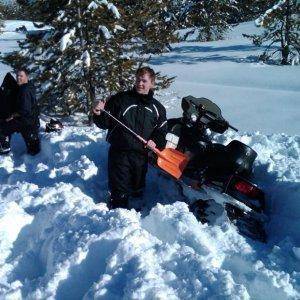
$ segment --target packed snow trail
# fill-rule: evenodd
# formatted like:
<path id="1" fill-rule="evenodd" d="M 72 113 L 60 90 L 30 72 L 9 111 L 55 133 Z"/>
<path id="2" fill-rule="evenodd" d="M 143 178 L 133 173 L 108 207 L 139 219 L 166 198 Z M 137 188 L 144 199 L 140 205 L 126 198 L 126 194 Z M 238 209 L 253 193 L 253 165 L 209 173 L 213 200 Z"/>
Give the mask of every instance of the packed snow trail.
<path id="1" fill-rule="evenodd" d="M 269 215 L 271 219 L 268 229 L 269 243 L 265 245 L 248 239 L 238 234 L 236 228 L 224 218 L 224 222 L 210 226 L 199 223 L 185 204 L 175 200 L 180 200 L 173 182 L 158 176 L 157 171 L 151 168 L 147 180 L 146 198 L 153 207 L 148 216 L 142 216 L 134 210 L 117 209 L 109 211 L 104 203 L 94 204 L 107 198 L 106 162 L 107 145 L 103 138 L 105 133 L 94 127 L 70 127 L 65 128 L 62 133 L 42 134 L 42 152 L 34 157 L 25 155 L 25 146 L 20 136 L 13 136 L 11 155 L 0 157 L 1 202 L 0 217 L 0 295 L 7 299 L 43 299 L 47 298 L 64 299 L 151 299 L 155 298 L 166 299 L 215 299 L 219 297 L 233 299 L 296 299 L 300 297 L 300 239 L 297 229 L 300 225 L 299 180 L 299 137 L 295 136 L 250 134 L 240 136 L 232 133 L 217 137 L 218 141 L 226 143 L 234 137 L 246 142 L 260 154 L 254 170 L 256 179 L 262 184 L 266 192 Z"/>

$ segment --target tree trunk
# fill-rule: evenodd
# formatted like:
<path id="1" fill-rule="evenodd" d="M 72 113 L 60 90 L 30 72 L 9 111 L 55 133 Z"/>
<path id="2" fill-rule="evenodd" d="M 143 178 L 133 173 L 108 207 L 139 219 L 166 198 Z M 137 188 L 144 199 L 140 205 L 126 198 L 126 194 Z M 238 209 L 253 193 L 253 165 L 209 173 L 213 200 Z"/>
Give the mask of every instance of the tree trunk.
<path id="1" fill-rule="evenodd" d="M 85 113 L 89 115 L 91 111 L 93 103 L 94 103 L 95 99 L 95 93 L 94 88 L 91 77 L 90 69 L 83 64 L 83 71 L 85 83 L 86 94 Z M 88 49 L 87 48 L 85 44 L 88 44 L 88 38 L 87 34 L 83 35 L 83 29 L 82 31 L 83 21 L 81 17 L 81 12 L 80 1 L 78 1 L 78 17 L 80 25 L 79 29 L 80 35 L 80 41 L 83 53 L 85 48 L 86 51 Z"/>
<path id="2" fill-rule="evenodd" d="M 290 40 L 291 22 L 291 0 L 287 0 L 286 5 L 285 14 L 285 18 L 284 23 L 285 21 L 284 32 L 284 45 L 282 48 L 282 59 L 281 63 L 282 65 L 286 65 L 289 64 L 288 60 L 290 52 Z"/>

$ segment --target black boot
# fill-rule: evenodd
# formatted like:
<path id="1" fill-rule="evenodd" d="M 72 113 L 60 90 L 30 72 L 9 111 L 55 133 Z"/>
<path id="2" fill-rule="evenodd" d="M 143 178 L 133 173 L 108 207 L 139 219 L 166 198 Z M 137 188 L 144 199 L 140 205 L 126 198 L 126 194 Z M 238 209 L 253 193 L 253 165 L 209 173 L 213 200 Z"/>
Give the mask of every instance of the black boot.
<path id="1" fill-rule="evenodd" d="M 10 151 L 11 150 L 10 145 L 10 140 L 8 136 L 0 136 L 0 154 L 8 154 Z"/>
<path id="2" fill-rule="evenodd" d="M 124 208 L 128 209 L 128 195 L 124 194 L 120 195 L 114 195 L 112 194 L 109 201 L 108 205 L 109 209 Z"/>
<path id="3" fill-rule="evenodd" d="M 34 133 L 31 133 L 26 139 L 27 153 L 31 155 L 35 155 L 39 153 L 40 151 L 40 142 L 38 134 Z"/>

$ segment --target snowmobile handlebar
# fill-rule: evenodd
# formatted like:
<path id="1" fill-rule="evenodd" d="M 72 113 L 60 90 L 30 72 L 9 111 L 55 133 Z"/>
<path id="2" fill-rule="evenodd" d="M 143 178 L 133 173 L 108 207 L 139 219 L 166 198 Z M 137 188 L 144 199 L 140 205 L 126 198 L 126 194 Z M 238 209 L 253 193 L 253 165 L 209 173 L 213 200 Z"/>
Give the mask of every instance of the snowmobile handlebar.
<path id="1" fill-rule="evenodd" d="M 237 132 L 238 132 L 238 129 L 234 127 L 229 124 L 228 123 L 228 127 Z"/>
<path id="2" fill-rule="evenodd" d="M 215 114 L 204 109 L 201 109 L 201 115 L 199 119 L 200 122 L 204 125 L 216 132 L 221 133 L 225 132 L 228 128 L 230 128 L 235 131 L 236 131 L 237 133 L 238 129 L 229 124 L 225 119 L 216 116 Z"/>

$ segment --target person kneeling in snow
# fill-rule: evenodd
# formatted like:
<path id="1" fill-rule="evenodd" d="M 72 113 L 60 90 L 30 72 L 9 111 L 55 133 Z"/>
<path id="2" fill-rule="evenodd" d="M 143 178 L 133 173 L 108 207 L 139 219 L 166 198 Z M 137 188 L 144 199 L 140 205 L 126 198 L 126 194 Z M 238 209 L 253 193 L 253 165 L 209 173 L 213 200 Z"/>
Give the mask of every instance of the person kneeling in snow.
<path id="1" fill-rule="evenodd" d="M 166 110 L 153 96 L 153 89 L 155 82 L 155 71 L 148 67 L 144 67 L 137 70 L 134 89 L 119 93 L 113 96 L 106 102 L 99 101 L 93 109 L 94 115 L 94 121 L 97 126 L 103 129 L 108 129 L 107 140 L 111 145 L 108 158 L 108 169 L 109 187 L 111 195 L 110 204 L 110 208 L 128 208 L 128 201 L 129 197 L 141 197 L 145 184 L 145 180 L 148 164 L 148 151 L 143 144 L 139 141 L 129 132 L 113 120 L 106 114 L 100 111 L 103 109 L 107 110 L 115 117 L 131 129 L 148 141 L 148 148 L 156 147 L 163 148 L 165 144 L 165 137 L 167 130 Z"/>
<path id="2" fill-rule="evenodd" d="M 15 111 L 4 120 L 0 124 L 0 154 L 6 154 L 10 152 L 10 135 L 16 132 L 20 132 L 23 137 L 27 147 L 27 152 L 32 155 L 37 154 L 40 150 L 40 143 L 38 134 L 39 124 L 39 112 L 36 98 L 35 89 L 33 85 L 29 80 L 28 71 L 24 68 L 17 70 L 17 83 L 19 87 L 18 93 L 14 109 Z"/>

